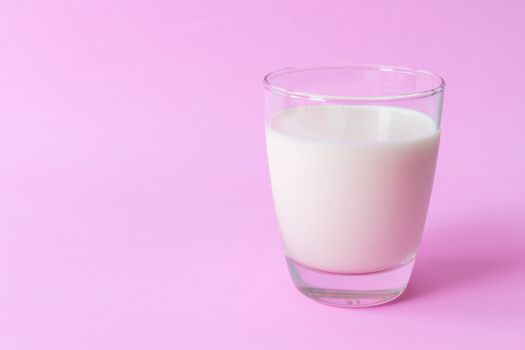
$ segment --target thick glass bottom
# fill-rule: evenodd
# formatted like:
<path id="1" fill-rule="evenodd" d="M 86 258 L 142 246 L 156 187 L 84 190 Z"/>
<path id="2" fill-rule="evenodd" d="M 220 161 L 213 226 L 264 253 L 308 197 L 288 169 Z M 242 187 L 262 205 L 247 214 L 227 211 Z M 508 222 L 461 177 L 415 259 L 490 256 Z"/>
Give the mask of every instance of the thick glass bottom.
<path id="1" fill-rule="evenodd" d="M 371 273 L 355 274 L 349 274 L 333 273 L 317 270 L 300 264 L 287 257 L 286 259 L 290 274 L 295 285 L 299 291 L 310 298 L 327 305 L 342 307 L 365 307 L 383 304 L 392 301 L 401 295 L 405 290 L 411 275 L 415 260 L 391 269 Z"/>

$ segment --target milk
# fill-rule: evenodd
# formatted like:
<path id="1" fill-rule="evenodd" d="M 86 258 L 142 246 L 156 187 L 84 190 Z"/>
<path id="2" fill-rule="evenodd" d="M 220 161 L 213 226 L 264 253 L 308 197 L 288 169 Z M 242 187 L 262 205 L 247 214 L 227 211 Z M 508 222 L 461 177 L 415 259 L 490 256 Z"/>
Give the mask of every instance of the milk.
<path id="1" fill-rule="evenodd" d="M 433 180 L 439 142 L 439 132 L 434 119 L 420 112 L 396 107 L 323 105 L 288 109 L 272 117 L 266 127 L 267 147 L 273 195 L 284 248 L 288 257 L 304 265 L 321 270 L 339 273 L 366 273 L 384 270 L 411 261 L 415 256 L 424 226 Z"/>

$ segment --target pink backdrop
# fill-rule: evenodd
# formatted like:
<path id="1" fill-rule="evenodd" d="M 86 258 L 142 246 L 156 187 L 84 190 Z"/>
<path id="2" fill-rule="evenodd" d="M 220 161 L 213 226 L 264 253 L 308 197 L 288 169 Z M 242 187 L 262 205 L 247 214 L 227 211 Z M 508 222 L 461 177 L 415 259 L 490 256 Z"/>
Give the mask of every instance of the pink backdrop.
<path id="1" fill-rule="evenodd" d="M 524 101 L 525 7 L 521 1 L 178 1 L 19 1 L 0 2 L 0 350 L 175 349 L 324 349 L 332 348 L 387 349 L 516 349 L 525 347 L 525 130 Z M 308 300 L 295 290 L 286 271 L 273 210 L 264 150 L 262 75 L 286 65 L 346 61 L 381 63 L 426 68 L 447 78 L 442 144 L 430 215 L 412 282 L 406 294 L 393 304 L 368 309 L 350 310 L 327 307 Z"/>

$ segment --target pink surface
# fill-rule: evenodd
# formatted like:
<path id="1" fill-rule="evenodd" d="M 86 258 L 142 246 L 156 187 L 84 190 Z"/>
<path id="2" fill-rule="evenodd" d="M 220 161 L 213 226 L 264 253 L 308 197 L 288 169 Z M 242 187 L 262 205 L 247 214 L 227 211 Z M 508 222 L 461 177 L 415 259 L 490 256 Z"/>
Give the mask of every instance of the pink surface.
<path id="1" fill-rule="evenodd" d="M 375 349 L 466 349 L 523 348 L 525 320 L 525 118 L 523 113 L 525 30 L 522 19 L 525 7 L 520 1 L 360 1 L 236 1 L 131 1 L 8 1 L 0 3 L 0 350 L 34 349 L 315 349 L 338 348 Z M 349 310 L 321 306 L 300 295 L 289 280 L 280 246 L 267 175 L 263 131 L 263 73 L 290 64 L 345 62 L 369 62 L 422 67 L 443 75 L 447 81 L 441 150 L 430 215 L 411 285 L 405 295 L 395 303 L 371 309 Z"/>

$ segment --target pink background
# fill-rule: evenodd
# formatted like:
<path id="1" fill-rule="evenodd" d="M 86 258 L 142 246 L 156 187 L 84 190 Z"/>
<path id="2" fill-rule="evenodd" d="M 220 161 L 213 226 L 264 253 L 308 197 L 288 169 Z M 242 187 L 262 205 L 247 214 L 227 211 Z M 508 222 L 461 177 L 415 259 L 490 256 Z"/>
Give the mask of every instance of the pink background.
<path id="1" fill-rule="evenodd" d="M 366 349 L 464 349 L 525 348 L 525 130 L 524 101 L 525 7 L 521 1 L 179 1 L 1 1 L 0 7 L 0 349 L 78 350 L 89 349 L 313 349 L 343 348 Z M 266 72 L 289 65 L 342 62 L 347 61 L 382 63 L 425 68 L 444 76 L 448 84 L 445 96 L 442 145 L 427 228 L 411 285 L 400 301 L 376 308 L 351 310 L 328 307 L 309 301 L 294 289 L 283 260 L 267 174 L 263 132 L 263 91 L 261 79 Z"/>

